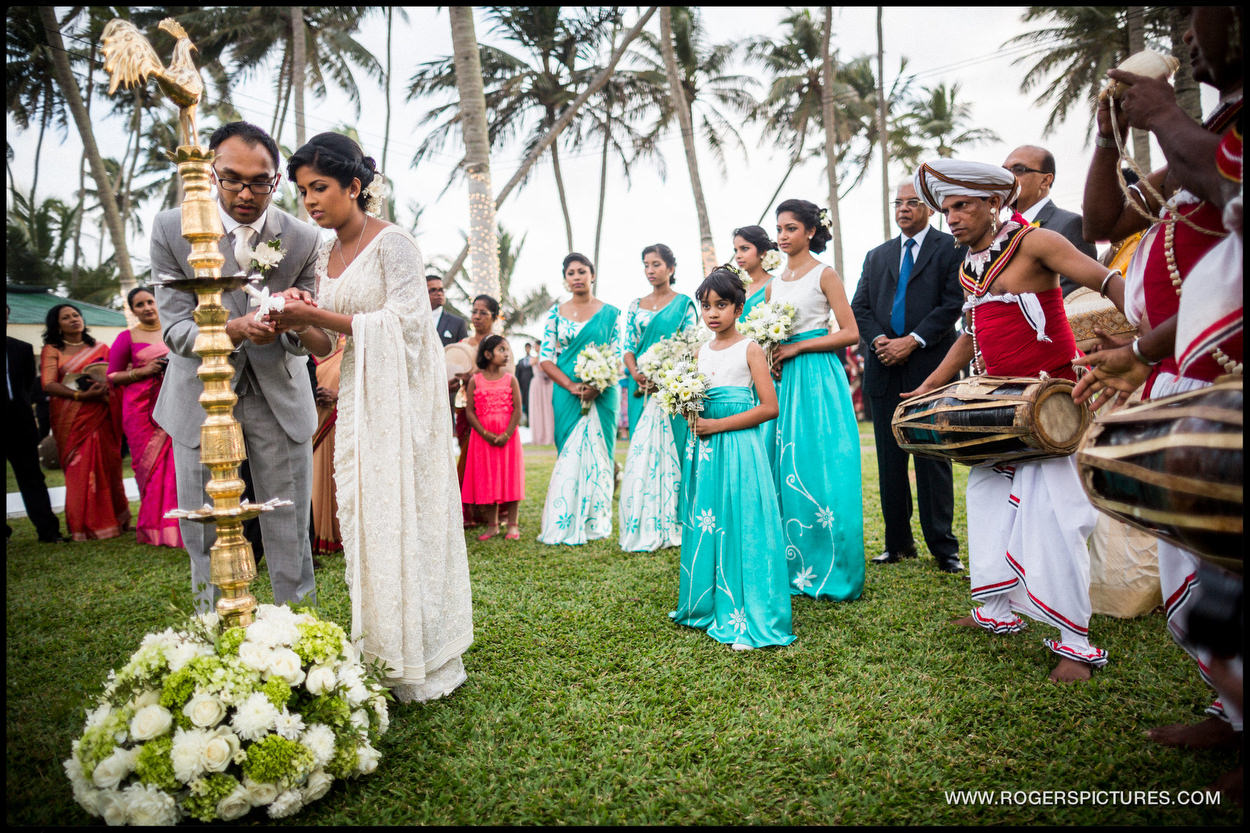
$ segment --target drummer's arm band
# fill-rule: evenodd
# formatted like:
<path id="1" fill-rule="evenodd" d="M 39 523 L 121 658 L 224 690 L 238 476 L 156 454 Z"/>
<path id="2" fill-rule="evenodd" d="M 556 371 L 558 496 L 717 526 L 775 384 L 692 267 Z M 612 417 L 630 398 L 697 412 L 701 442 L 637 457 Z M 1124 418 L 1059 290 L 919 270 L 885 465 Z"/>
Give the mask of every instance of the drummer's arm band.
<path id="1" fill-rule="evenodd" d="M 1136 359 L 1146 365 L 1153 366 L 1158 364 L 1160 360 L 1151 361 L 1143 354 L 1139 346 L 1140 336 L 1139 337 L 1135 337 L 1131 343 L 1131 350 Z"/>
<path id="2" fill-rule="evenodd" d="M 1107 286 L 1113 276 L 1119 275 L 1123 276 L 1119 269 L 1108 272 L 1100 287 L 1100 294 L 1104 297 L 1106 297 L 1106 292 Z"/>

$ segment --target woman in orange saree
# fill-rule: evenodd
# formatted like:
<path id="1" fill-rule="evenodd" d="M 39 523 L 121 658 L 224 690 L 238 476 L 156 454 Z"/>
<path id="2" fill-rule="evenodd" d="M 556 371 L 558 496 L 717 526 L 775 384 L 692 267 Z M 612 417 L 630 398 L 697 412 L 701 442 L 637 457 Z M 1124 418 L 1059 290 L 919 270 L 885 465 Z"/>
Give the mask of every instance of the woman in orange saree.
<path id="1" fill-rule="evenodd" d="M 53 307 L 47 314 L 41 357 L 41 381 L 45 392 L 49 395 L 52 427 L 66 483 L 66 526 L 75 541 L 116 537 L 128 528 L 132 516 L 121 477 L 121 414 L 105 378 L 109 348 L 89 335 L 78 307 L 64 302 Z"/>
<path id="2" fill-rule="evenodd" d="M 341 365 L 346 337 L 340 333 L 334 353 L 323 359 L 315 359 L 317 384 L 316 395 L 318 425 L 313 437 L 312 498 L 312 549 L 315 554 L 341 552 L 343 548 L 338 516 L 334 476 L 335 429 Z"/>

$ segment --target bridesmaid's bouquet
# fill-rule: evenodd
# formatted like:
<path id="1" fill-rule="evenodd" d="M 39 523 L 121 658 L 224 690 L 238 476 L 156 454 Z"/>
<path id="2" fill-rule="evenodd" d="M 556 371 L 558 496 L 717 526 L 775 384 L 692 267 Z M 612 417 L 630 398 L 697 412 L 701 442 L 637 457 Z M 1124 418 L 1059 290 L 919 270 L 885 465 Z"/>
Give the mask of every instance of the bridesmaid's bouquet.
<path id="1" fill-rule="evenodd" d="M 699 371 L 696 356 L 692 353 L 672 361 L 669 366 L 662 367 L 652 378 L 657 387 L 657 400 L 661 408 L 666 414 L 684 416 L 693 432 L 699 414 L 704 410 L 704 402 L 709 386 L 709 379 Z"/>
<path id="2" fill-rule="evenodd" d="M 637 362 L 638 371 L 655 384 L 660 372 L 673 370 L 679 361 L 694 361 L 698 350 L 707 340 L 708 332 L 704 329 L 691 326 L 667 338 L 659 340 L 640 356 Z M 636 391 L 635 395 L 641 395 L 641 391 Z"/>
<path id="3" fill-rule="evenodd" d="M 783 302 L 763 302 L 754 307 L 739 325 L 738 329 L 746 336 L 759 344 L 764 350 L 768 364 L 772 365 L 772 357 L 775 347 L 785 341 L 792 333 L 796 311 L 792 304 Z"/>
<path id="4" fill-rule="evenodd" d="M 591 385 L 598 389 L 601 393 L 612 389 L 622 378 L 619 362 L 614 352 L 607 345 L 590 344 L 579 353 L 574 366 L 574 373 L 583 383 Z M 583 401 L 581 405 L 582 414 L 588 413 L 592 403 Z"/>

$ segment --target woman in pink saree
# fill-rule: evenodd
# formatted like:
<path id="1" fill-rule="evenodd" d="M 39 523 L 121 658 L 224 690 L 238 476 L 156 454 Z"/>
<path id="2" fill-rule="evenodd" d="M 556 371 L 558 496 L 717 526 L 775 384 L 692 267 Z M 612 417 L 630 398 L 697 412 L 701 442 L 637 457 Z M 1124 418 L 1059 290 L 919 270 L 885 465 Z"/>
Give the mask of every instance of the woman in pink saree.
<path id="1" fill-rule="evenodd" d="M 172 445 L 169 436 L 153 421 L 152 414 L 162 383 L 168 349 L 161 339 L 161 326 L 153 292 L 138 286 L 127 295 L 127 302 L 139 323 L 119 335 L 109 352 L 108 381 L 121 391 L 122 422 L 140 495 L 140 506 L 137 525 L 137 542 L 144 544 L 179 548 L 183 546 L 177 520 L 164 518 L 165 512 L 178 507 Z"/>
<path id="2" fill-rule="evenodd" d="M 66 526 L 75 541 L 117 537 L 129 527 L 131 512 L 122 481 L 120 412 L 105 377 L 109 348 L 88 334 L 80 311 L 70 303 L 54 306 L 47 314 L 41 357 L 41 383 L 49 398 L 53 433 L 66 482 Z"/>

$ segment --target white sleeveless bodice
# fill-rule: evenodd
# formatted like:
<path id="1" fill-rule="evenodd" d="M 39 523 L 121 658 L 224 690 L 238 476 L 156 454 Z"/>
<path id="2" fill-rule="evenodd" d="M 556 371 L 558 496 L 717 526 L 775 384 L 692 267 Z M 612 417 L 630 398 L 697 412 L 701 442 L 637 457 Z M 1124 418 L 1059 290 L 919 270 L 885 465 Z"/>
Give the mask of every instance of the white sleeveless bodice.
<path id="1" fill-rule="evenodd" d="M 698 368 L 709 380 L 709 388 L 733 386 L 751 387 L 753 383 L 746 357 L 748 345 L 752 343 L 750 339 L 745 338 L 723 350 L 713 350 L 710 343 L 701 347 L 698 354 Z"/>
<path id="2" fill-rule="evenodd" d="M 820 275 L 827 266 L 821 262 L 815 267 L 797 279 L 788 281 L 777 278 L 771 282 L 771 302 L 788 302 L 795 308 L 796 314 L 792 332 L 796 334 L 816 329 L 824 329 L 830 326 L 830 306 L 820 286 Z"/>

